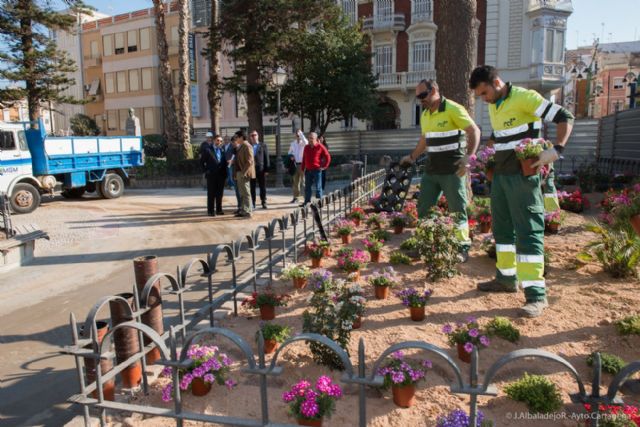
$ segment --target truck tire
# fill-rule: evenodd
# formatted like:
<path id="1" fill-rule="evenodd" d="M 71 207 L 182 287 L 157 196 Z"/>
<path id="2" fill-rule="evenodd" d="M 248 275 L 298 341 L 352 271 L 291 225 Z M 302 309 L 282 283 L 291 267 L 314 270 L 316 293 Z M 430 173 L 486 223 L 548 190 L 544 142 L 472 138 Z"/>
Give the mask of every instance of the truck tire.
<path id="1" fill-rule="evenodd" d="M 16 213 L 21 214 L 33 212 L 40 204 L 41 199 L 39 191 L 32 185 L 28 183 L 19 183 L 14 186 L 10 199 L 10 203 L 12 210 Z"/>
<path id="2" fill-rule="evenodd" d="M 108 199 L 112 199 L 119 198 L 123 194 L 124 190 L 124 181 L 119 175 L 111 173 L 113 174 L 107 174 L 102 182 L 100 182 L 100 193 L 104 198 Z"/>
<path id="3" fill-rule="evenodd" d="M 77 199 L 81 198 L 84 194 L 87 188 L 83 187 L 75 187 L 77 188 L 73 188 L 65 189 L 61 194 L 64 198 L 71 199 Z"/>

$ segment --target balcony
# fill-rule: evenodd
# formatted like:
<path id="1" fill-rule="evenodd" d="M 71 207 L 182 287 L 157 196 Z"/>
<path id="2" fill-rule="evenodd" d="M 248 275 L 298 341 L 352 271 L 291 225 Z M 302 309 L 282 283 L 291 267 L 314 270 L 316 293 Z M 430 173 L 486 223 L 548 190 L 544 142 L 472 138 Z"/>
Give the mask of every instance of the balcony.
<path id="1" fill-rule="evenodd" d="M 571 0 L 529 0 L 528 11 L 529 12 L 541 9 L 550 9 L 569 12 L 573 12 L 573 9 Z"/>
<path id="2" fill-rule="evenodd" d="M 363 30 L 371 32 L 381 32 L 390 31 L 397 32 L 404 31 L 406 27 L 405 16 L 399 13 L 389 15 L 368 17 L 364 19 L 363 26 Z"/>
<path id="3" fill-rule="evenodd" d="M 415 87 L 422 79 L 436 79 L 436 70 L 429 70 L 427 71 L 417 71 L 393 73 L 379 74 L 377 80 L 378 90 L 401 90 L 406 91 Z"/>
<path id="4" fill-rule="evenodd" d="M 90 57 L 84 57 L 83 60 L 83 66 L 86 67 L 96 67 L 101 65 L 102 59 L 101 57 L 92 57 L 88 56 Z"/>
<path id="5" fill-rule="evenodd" d="M 561 87 L 565 82 L 565 66 L 563 63 L 547 62 L 535 64 L 530 64 L 530 81 L 539 83 L 541 87 L 533 89 L 547 91 Z"/>
<path id="6" fill-rule="evenodd" d="M 425 11 L 417 12 L 413 12 L 411 16 L 411 21 L 412 25 L 420 23 L 432 23 L 433 21 L 433 15 L 431 10 L 427 10 Z"/>

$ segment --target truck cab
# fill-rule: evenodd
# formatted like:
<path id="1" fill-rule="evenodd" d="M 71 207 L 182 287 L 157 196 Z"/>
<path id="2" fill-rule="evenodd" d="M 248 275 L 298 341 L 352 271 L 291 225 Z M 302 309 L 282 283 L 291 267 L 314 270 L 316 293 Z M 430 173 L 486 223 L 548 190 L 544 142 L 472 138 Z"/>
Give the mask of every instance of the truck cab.
<path id="1" fill-rule="evenodd" d="M 40 202 L 39 182 L 33 175 L 32 160 L 28 145 L 24 127 L 18 124 L 0 122 L 0 192 L 4 192 L 9 196 L 12 209 L 17 213 L 29 212 L 37 208 Z"/>

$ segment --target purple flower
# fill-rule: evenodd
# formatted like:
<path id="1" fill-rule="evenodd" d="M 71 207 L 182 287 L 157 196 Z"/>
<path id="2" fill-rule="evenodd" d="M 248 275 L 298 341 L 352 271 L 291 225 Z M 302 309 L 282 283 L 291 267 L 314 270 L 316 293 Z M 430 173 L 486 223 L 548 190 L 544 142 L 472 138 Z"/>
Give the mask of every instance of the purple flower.
<path id="1" fill-rule="evenodd" d="M 237 385 L 237 384 L 238 383 L 231 379 L 227 379 L 225 382 L 225 386 L 230 390 Z"/>
<path id="2" fill-rule="evenodd" d="M 467 353 L 471 353 L 473 351 L 473 347 L 474 347 L 472 343 L 468 342 L 464 344 L 464 349 Z"/>
<path id="3" fill-rule="evenodd" d="M 469 335 L 474 338 L 478 337 L 479 335 L 479 330 L 477 328 L 473 328 L 469 330 Z"/>
<path id="4" fill-rule="evenodd" d="M 469 323 L 474 323 L 478 320 L 475 317 L 471 316 L 470 316 L 466 318 L 466 322 Z"/>
<path id="5" fill-rule="evenodd" d="M 309 418 L 314 418 L 318 415 L 319 411 L 319 406 L 315 400 L 306 400 L 304 401 L 303 401 L 300 407 L 300 411 L 304 417 Z"/>
<path id="6" fill-rule="evenodd" d="M 391 374 L 391 380 L 396 384 L 402 383 L 405 379 L 404 373 L 403 373 L 399 371 L 392 371 Z"/>
<path id="7" fill-rule="evenodd" d="M 402 351 L 400 350 L 397 351 L 392 353 L 391 356 L 394 359 L 399 360 L 403 359 L 404 356 Z"/>
<path id="8" fill-rule="evenodd" d="M 213 374 L 209 373 L 208 373 L 204 375 L 203 380 L 206 382 L 210 383 L 214 383 L 215 382 L 215 378 Z"/>
<path id="9" fill-rule="evenodd" d="M 172 396 L 172 392 L 173 388 L 172 384 L 167 384 L 162 390 L 162 400 L 166 402 L 168 402 L 171 400 Z"/>
<path id="10" fill-rule="evenodd" d="M 453 330 L 453 329 L 452 325 L 448 324 L 445 324 L 442 329 L 442 332 L 446 334 L 450 334 Z"/>
<path id="11" fill-rule="evenodd" d="M 490 342 L 489 338 L 488 337 L 483 335 L 484 336 L 481 336 L 479 340 L 482 345 L 486 347 L 489 346 Z"/>
<path id="12" fill-rule="evenodd" d="M 429 369 L 433 368 L 432 367 L 432 362 L 429 360 L 424 360 L 422 363 L 423 367 Z"/>

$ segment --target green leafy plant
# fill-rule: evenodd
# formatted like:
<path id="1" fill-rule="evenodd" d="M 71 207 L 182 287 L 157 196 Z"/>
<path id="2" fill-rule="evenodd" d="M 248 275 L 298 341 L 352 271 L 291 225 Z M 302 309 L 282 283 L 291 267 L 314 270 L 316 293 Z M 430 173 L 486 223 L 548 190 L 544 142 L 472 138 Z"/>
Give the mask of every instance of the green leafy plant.
<path id="1" fill-rule="evenodd" d="M 384 240 L 380 240 L 372 236 L 367 237 L 369 238 L 363 239 L 362 238 L 362 242 L 368 252 L 380 252 L 381 250 L 384 246 Z"/>
<path id="2" fill-rule="evenodd" d="M 640 315 L 633 315 L 624 318 L 615 322 L 615 326 L 619 334 L 624 335 L 640 335 Z"/>
<path id="3" fill-rule="evenodd" d="M 75 136 L 95 136 L 100 135 L 100 129 L 97 124 L 95 120 L 88 116 L 80 113 L 73 115 L 70 119 L 70 127 L 72 131 Z"/>
<path id="4" fill-rule="evenodd" d="M 456 236 L 455 230 L 457 222 L 454 215 L 447 215 L 435 213 L 430 217 L 420 222 L 416 228 L 415 235 L 418 242 L 418 250 L 427 267 L 427 278 L 433 281 L 445 278 L 453 277 L 457 272 L 456 266 L 459 261 L 458 255 L 461 249 L 461 245 Z"/>
<path id="5" fill-rule="evenodd" d="M 368 227 L 373 228 L 381 228 L 384 223 L 385 219 L 383 214 L 373 213 L 368 215 L 365 222 Z"/>
<path id="6" fill-rule="evenodd" d="M 588 164 L 581 164 L 578 168 L 576 175 L 577 176 L 580 188 L 583 193 L 591 193 L 593 190 L 596 183 L 603 182 L 609 179 L 608 175 L 601 172 L 596 162 Z"/>
<path id="7" fill-rule="evenodd" d="M 330 243 L 324 240 L 317 242 L 312 242 L 307 245 L 308 252 L 310 258 L 318 259 L 323 257 L 329 248 L 330 247 Z"/>
<path id="8" fill-rule="evenodd" d="M 418 249 L 418 240 L 413 236 L 405 240 L 400 244 L 400 249 L 408 256 L 414 259 L 421 258 Z"/>
<path id="9" fill-rule="evenodd" d="M 618 356 L 604 352 L 600 352 L 602 370 L 615 376 L 626 364 L 626 362 Z M 588 356 L 586 361 L 588 366 L 593 366 L 594 361 L 595 357 L 595 351 Z"/>
<path id="10" fill-rule="evenodd" d="M 405 227 L 407 226 L 409 221 L 408 220 L 407 216 L 403 213 L 399 212 L 395 212 L 390 215 L 390 225 L 393 227 Z"/>
<path id="11" fill-rule="evenodd" d="M 403 253 L 398 251 L 395 251 L 390 254 L 390 256 L 389 260 L 391 264 L 397 265 L 399 264 L 410 265 L 412 260 L 409 256 Z"/>
<path id="12" fill-rule="evenodd" d="M 397 275 L 395 271 L 392 267 L 386 267 L 381 271 L 375 270 L 372 275 L 369 276 L 368 281 L 372 286 L 395 286 L 398 284 L 397 279 Z"/>
<path id="13" fill-rule="evenodd" d="M 489 336 L 496 336 L 504 339 L 511 342 L 516 343 L 520 337 L 520 333 L 518 329 L 512 325 L 508 319 L 504 317 L 496 316 L 487 324 L 486 329 Z"/>
<path id="14" fill-rule="evenodd" d="M 526 403 L 529 409 L 538 413 L 550 413 L 556 411 L 561 408 L 563 403 L 559 392 L 557 386 L 545 377 L 541 375 L 530 375 L 526 372 L 522 378 L 505 387 L 505 392 L 511 399 Z"/>
<path id="15" fill-rule="evenodd" d="M 256 340 L 258 340 L 259 332 L 262 331 L 263 337 L 266 340 L 276 340 L 279 344 L 283 342 L 290 337 L 292 331 L 291 327 L 276 324 L 267 322 L 263 322 L 265 323 L 261 323 L 260 330 L 256 332 Z"/>
<path id="16" fill-rule="evenodd" d="M 242 306 L 246 306 L 252 309 L 257 309 L 261 307 L 266 305 L 275 307 L 282 306 L 286 306 L 290 300 L 290 296 L 287 294 L 283 294 L 279 295 L 274 292 L 273 289 L 268 287 L 264 291 L 260 292 L 253 292 L 251 296 L 246 298 L 241 304 Z"/>
<path id="17" fill-rule="evenodd" d="M 636 234 L 629 230 L 625 229 L 615 229 L 596 223 L 586 225 L 586 229 L 598 235 L 597 239 L 589 243 L 585 248 L 578 256 L 579 260 L 585 262 L 596 260 L 602 264 L 603 269 L 615 278 L 620 278 L 637 277 L 637 268 L 640 261 L 640 239 Z"/>
<path id="18" fill-rule="evenodd" d="M 476 318 L 470 316 L 466 319 L 466 323 L 459 322 L 454 325 L 449 324 L 445 324 L 441 331 L 447 335 L 449 344 L 456 347 L 459 344 L 463 344 L 466 352 L 471 353 L 474 346 L 480 349 L 488 347 L 490 343 L 485 330 L 481 328 Z"/>
<path id="19" fill-rule="evenodd" d="M 365 212 L 362 208 L 356 207 L 352 209 L 352 210 L 347 216 L 348 219 L 355 220 L 364 220 L 366 216 Z"/>
<path id="20" fill-rule="evenodd" d="M 340 220 L 336 222 L 335 229 L 336 233 L 340 236 L 346 236 L 352 234 L 355 228 L 355 224 L 351 221 L 345 220 Z"/>
<path id="21" fill-rule="evenodd" d="M 369 234 L 369 238 L 378 239 L 376 240 L 385 241 L 389 241 L 391 237 L 391 233 L 388 231 L 384 229 L 375 229 Z"/>
<path id="22" fill-rule="evenodd" d="M 291 265 L 286 266 L 282 273 L 282 277 L 286 279 L 303 279 L 308 278 L 310 274 L 310 268 L 304 265 L 289 264 Z"/>
<path id="23" fill-rule="evenodd" d="M 517 158 L 522 160 L 532 158 L 537 158 L 540 153 L 546 148 L 547 143 L 542 139 L 537 139 L 525 138 L 515 147 L 514 151 Z"/>

